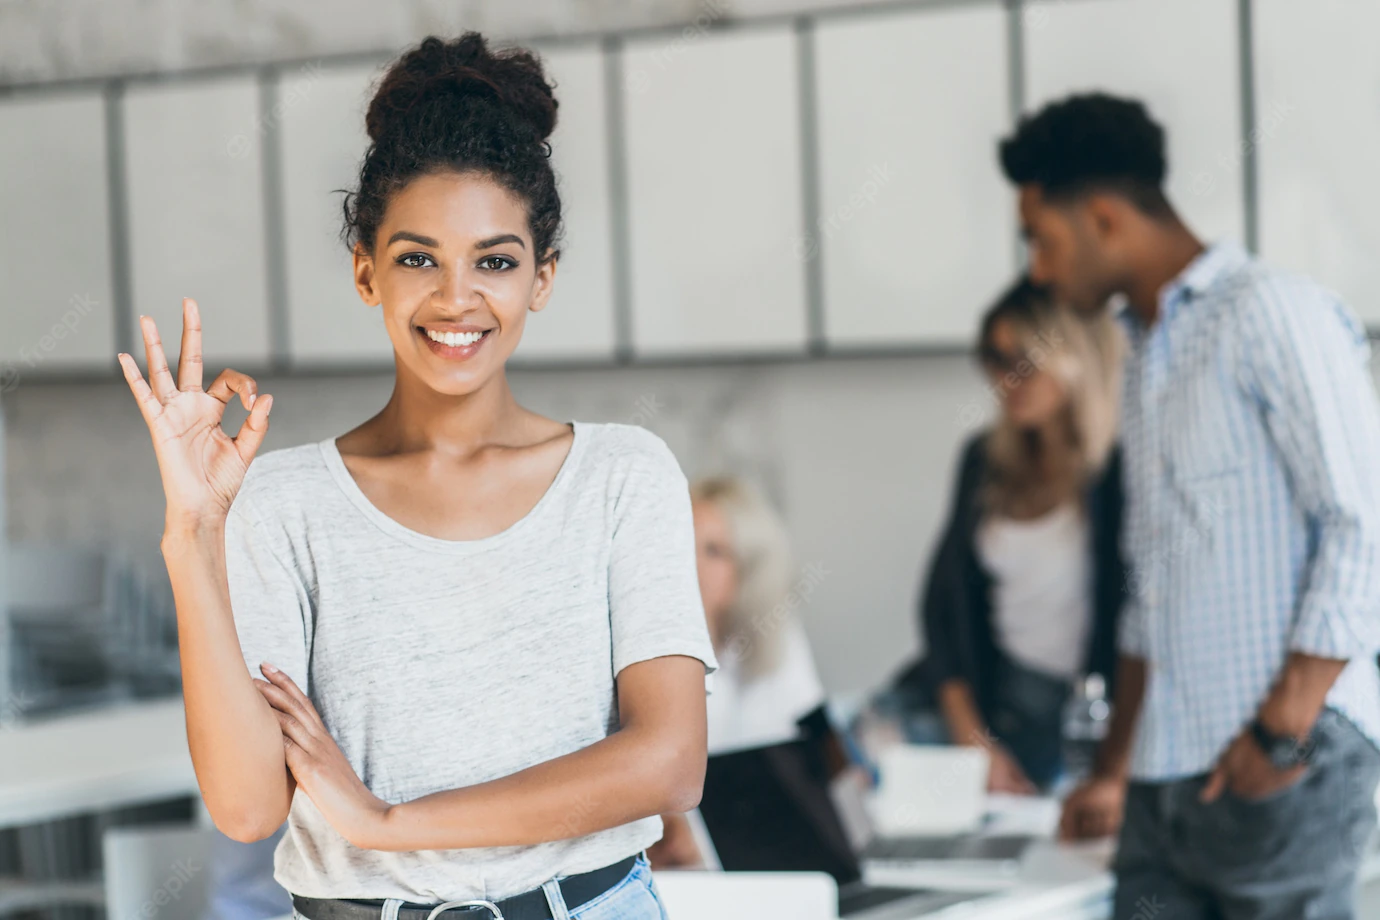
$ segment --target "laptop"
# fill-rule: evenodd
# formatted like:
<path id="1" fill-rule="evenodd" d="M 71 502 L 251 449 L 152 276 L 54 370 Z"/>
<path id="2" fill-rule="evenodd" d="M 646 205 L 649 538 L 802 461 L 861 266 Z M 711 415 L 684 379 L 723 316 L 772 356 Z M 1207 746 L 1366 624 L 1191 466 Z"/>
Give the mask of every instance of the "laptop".
<path id="1" fill-rule="evenodd" d="M 862 881 L 862 871 L 829 793 L 829 768 L 821 748 L 808 738 L 784 743 L 710 756 L 699 812 L 720 866 L 727 871 L 825 871 L 839 884 L 839 917 L 862 920 L 901 920 L 974 898 L 973 894 L 871 886 Z"/>
<path id="2" fill-rule="evenodd" d="M 955 763 L 914 763 L 927 757 L 943 762 L 943 755 L 962 757 L 963 749 L 936 748 L 931 749 L 908 748 L 891 752 L 897 757 L 883 758 L 884 773 L 903 777 L 903 796 L 880 796 L 877 805 L 883 809 L 920 810 L 931 820 L 946 812 L 951 832 L 921 834 L 875 825 L 862 831 L 866 841 L 858 856 L 868 867 L 876 865 L 889 870 L 912 868 L 967 875 L 990 875 L 995 878 L 1018 876 L 1023 856 L 1036 839 L 1034 835 L 984 835 L 967 828 L 980 824 L 986 796 L 986 771 Z M 822 705 L 797 721 L 802 737 L 819 747 L 832 781 L 851 763 L 871 769 L 853 740 L 835 728 Z M 931 782 L 937 775 L 943 782 Z"/>

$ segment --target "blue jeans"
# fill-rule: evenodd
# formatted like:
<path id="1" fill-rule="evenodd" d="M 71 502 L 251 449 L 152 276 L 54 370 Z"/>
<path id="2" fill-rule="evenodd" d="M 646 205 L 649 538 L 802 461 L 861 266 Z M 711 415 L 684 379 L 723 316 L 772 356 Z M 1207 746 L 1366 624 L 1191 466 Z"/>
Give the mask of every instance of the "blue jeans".
<path id="1" fill-rule="evenodd" d="M 1326 708 L 1317 722 L 1318 750 L 1300 780 L 1260 800 L 1242 799 L 1228 791 L 1208 805 L 1198 801 L 1206 776 L 1161 783 L 1133 782 L 1128 785 L 1125 814 L 1113 869 L 1118 879 L 1113 917 L 1118 920 L 1346 920 L 1354 916 L 1353 897 L 1357 871 L 1365 847 L 1377 824 L 1373 798 L 1380 771 L 1380 752 L 1344 715 Z"/>
<path id="2" fill-rule="evenodd" d="M 555 920 L 667 920 L 667 915 L 653 881 L 651 869 L 645 854 L 640 854 L 632 870 L 621 882 L 572 911 L 567 911 L 556 884 L 550 881 L 544 886 Z"/>

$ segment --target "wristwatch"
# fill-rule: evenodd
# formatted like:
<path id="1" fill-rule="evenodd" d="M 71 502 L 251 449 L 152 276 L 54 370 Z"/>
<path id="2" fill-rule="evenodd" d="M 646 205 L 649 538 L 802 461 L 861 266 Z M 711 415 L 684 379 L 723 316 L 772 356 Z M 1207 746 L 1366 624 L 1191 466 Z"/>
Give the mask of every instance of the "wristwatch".
<path id="1" fill-rule="evenodd" d="M 1292 736 L 1274 734 L 1261 723 L 1258 719 L 1251 721 L 1250 730 L 1254 739 L 1277 771 L 1286 771 L 1310 762 L 1316 749 L 1316 740 L 1312 731 L 1302 740 Z"/>

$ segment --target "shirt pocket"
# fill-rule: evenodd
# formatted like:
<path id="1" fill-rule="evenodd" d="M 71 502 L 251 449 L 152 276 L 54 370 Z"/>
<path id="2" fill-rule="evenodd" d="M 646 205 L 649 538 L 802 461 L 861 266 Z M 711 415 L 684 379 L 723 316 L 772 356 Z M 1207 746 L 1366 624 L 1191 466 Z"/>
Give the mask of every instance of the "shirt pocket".
<path id="1" fill-rule="evenodd" d="M 1186 533 L 1177 535 L 1179 539 L 1209 544 L 1214 531 L 1227 512 L 1240 479 L 1245 474 L 1248 459 L 1232 434 L 1242 421 L 1233 416 L 1234 407 L 1227 393 L 1220 391 L 1221 382 L 1211 375 L 1205 375 L 1184 388 L 1183 396 L 1175 400 L 1165 430 L 1162 453 L 1166 482 Z"/>

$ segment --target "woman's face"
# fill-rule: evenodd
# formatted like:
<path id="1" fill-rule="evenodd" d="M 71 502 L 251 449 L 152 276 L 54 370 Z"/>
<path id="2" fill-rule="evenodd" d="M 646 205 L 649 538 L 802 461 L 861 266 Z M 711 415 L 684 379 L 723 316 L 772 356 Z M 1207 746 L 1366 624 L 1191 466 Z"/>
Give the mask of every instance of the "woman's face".
<path id="1" fill-rule="evenodd" d="M 392 196 L 380 225 L 372 255 L 359 247 L 354 255 L 356 286 L 367 305 L 382 305 L 384 321 L 401 372 L 405 371 L 438 392 L 450 395 L 470 394 L 500 372 L 520 339 L 528 312 L 543 309 L 550 295 L 556 260 L 540 261 L 534 252 L 525 202 L 483 174 L 447 172 L 417 177 Z"/>
<path id="2" fill-rule="evenodd" d="M 1045 367 L 1051 356 L 1047 350 L 1027 350 L 1024 339 L 1016 325 L 1008 320 L 998 320 L 993 326 L 984 358 L 985 368 L 1005 416 L 1015 425 L 1022 428 L 1040 428 L 1053 420 L 1066 406 L 1069 399 L 1065 386 Z"/>
<path id="3" fill-rule="evenodd" d="M 693 503 L 693 513 L 700 591 L 711 636 L 717 645 L 721 641 L 726 627 L 726 616 L 736 597 L 738 588 L 738 573 L 727 518 L 712 501 L 699 500 Z"/>

